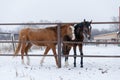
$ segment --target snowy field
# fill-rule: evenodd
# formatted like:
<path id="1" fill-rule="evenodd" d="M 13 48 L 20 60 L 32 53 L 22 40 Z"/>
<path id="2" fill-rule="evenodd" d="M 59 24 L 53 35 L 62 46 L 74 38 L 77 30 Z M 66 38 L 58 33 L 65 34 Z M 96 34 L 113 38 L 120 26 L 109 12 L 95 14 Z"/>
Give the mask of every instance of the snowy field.
<path id="1" fill-rule="evenodd" d="M 78 56 L 77 61 L 77 67 L 74 68 L 73 65 L 73 57 L 69 58 L 69 67 L 64 67 L 64 57 L 62 57 L 62 68 L 57 68 L 55 64 L 55 61 L 53 57 L 46 57 L 42 67 L 40 64 L 40 61 L 42 57 L 30 57 L 30 65 L 22 65 L 21 62 L 21 58 L 19 57 L 14 57 L 16 58 L 10 57 L 0 57 L 0 80 L 119 80 L 120 78 L 120 60 L 118 57 L 117 59 L 113 58 L 84 58 L 84 67 L 82 68 L 81 69 L 79 63 L 80 58 Z M 84 46 L 83 50 L 84 54 L 92 55 L 96 54 L 94 55 L 120 55 L 120 47 L 113 45 L 111 45 L 106 47 L 104 46 Z M 33 50 L 28 54 L 41 54 L 45 51 L 43 50 Z M 5 54 L 9 53 L 12 54 L 12 52 L 5 52 L 0 54 Z M 70 54 L 73 54 L 73 50 L 71 50 Z M 52 51 L 50 51 L 49 54 L 52 54 Z M 25 60 L 26 62 L 26 58 L 25 56 Z M 79 52 L 78 50 L 77 52 Z"/>

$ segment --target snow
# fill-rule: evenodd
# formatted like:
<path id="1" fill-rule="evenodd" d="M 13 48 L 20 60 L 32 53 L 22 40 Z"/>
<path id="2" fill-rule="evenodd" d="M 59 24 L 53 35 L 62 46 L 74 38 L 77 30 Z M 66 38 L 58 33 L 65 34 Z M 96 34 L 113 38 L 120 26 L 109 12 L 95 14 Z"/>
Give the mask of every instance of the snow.
<path id="1" fill-rule="evenodd" d="M 21 63 L 21 58 L 19 57 L 14 57 L 16 58 L 10 57 L 1 56 L 0 59 L 0 80 L 117 80 L 120 78 L 119 73 L 120 75 L 120 60 L 119 58 L 115 59 L 116 58 L 84 58 L 84 67 L 82 68 L 81 69 L 79 63 L 80 58 L 78 56 L 77 61 L 77 67 L 73 67 L 73 57 L 69 58 L 69 65 L 68 67 L 64 67 L 64 57 L 62 57 L 62 68 L 57 68 L 55 64 L 55 60 L 54 57 L 46 57 L 42 67 L 40 64 L 40 59 L 41 61 L 42 57 L 30 57 L 30 65 L 22 64 Z M 120 55 L 120 47 L 113 45 L 108 46 L 106 47 L 102 45 L 101 46 L 89 45 L 85 45 L 83 49 L 84 54 L 93 55 Z M 28 54 L 41 54 L 45 51 L 43 50 L 33 50 Z M 73 54 L 73 50 L 72 51 L 71 49 L 70 54 Z M 13 52 L 5 52 L 8 53 L 13 54 Z M 50 51 L 49 54 L 52 54 L 52 51 Z M 25 60 L 26 62 L 26 58 L 25 56 Z M 77 52 L 79 52 L 78 49 Z"/>

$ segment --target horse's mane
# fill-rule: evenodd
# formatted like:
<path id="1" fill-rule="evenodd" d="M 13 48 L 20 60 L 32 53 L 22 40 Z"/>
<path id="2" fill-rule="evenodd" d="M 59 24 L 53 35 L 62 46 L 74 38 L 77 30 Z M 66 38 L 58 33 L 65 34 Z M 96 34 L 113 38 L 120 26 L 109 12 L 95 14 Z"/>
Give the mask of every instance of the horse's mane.
<path id="1" fill-rule="evenodd" d="M 83 28 L 85 24 L 87 28 L 89 28 L 90 22 L 86 21 L 87 22 L 82 22 L 75 25 L 75 29 L 79 28 L 78 27 L 82 29 L 83 29 Z"/>
<path id="2" fill-rule="evenodd" d="M 44 29 L 46 29 L 53 30 L 51 31 L 57 32 L 57 26 L 53 26 L 55 27 L 48 27 Z"/>
<path id="3" fill-rule="evenodd" d="M 80 23 L 75 25 L 75 35 L 76 39 L 83 39 L 80 37 L 83 37 L 83 34 L 78 34 L 76 30 L 79 28 L 80 28 L 79 32 L 83 32 L 84 22 L 82 22 Z"/>
<path id="4" fill-rule="evenodd" d="M 46 27 L 45 29 L 47 29 L 51 30 L 55 32 L 57 32 L 57 27 L 60 27 L 58 26 L 54 26 L 50 27 Z M 61 31 L 62 27 L 62 25 L 60 28 Z"/>
<path id="5" fill-rule="evenodd" d="M 75 29 L 79 28 L 78 27 L 83 29 L 83 27 L 84 23 L 82 22 L 80 23 L 75 25 Z"/>

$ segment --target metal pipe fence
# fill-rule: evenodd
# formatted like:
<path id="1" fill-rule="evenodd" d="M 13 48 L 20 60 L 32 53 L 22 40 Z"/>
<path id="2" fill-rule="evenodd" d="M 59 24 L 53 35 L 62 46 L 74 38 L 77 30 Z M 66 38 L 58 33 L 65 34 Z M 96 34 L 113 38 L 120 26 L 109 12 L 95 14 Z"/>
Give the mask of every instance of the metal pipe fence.
<path id="1" fill-rule="evenodd" d="M 61 65 L 61 56 L 65 56 L 63 55 L 61 55 L 61 43 L 64 42 L 62 43 L 76 44 L 82 44 L 80 43 L 85 44 L 83 43 L 88 44 L 120 44 L 120 42 L 75 42 L 61 41 L 60 36 L 60 32 L 61 34 L 60 29 L 60 25 L 63 24 L 76 24 L 80 22 L 72 22 L 70 23 L 0 23 L 0 27 L 2 25 L 58 25 L 59 26 L 57 30 L 58 34 L 57 32 L 58 40 L 59 41 L 48 42 L 50 41 L 40 41 L 38 42 L 45 43 L 43 42 L 47 43 L 45 42 L 50 43 L 57 43 L 58 47 L 58 56 L 57 54 L 58 58 L 59 63 L 58 61 L 59 67 L 60 69 Z M 120 55 L 116 55 L 118 56 L 114 55 L 86 55 L 80 56 L 82 55 L 76 55 L 76 57 L 82 57 L 97 58 L 120 58 Z M 92 24 L 120 24 L 120 22 L 92 22 Z M 0 43 L 19 43 L 19 41 L 13 40 L 9 41 L 0 41 Z M 13 56 L 13 54 L 0 54 L 0 56 Z M 30 55 L 27 56 L 44 56 L 44 55 L 32 54 Z M 74 57 L 74 55 L 67 55 L 70 57 Z M 55 56 L 53 55 L 45 55 L 47 56 Z M 17 55 L 20 56 L 22 55 Z M 24 56 L 26 56 L 25 54 Z"/>

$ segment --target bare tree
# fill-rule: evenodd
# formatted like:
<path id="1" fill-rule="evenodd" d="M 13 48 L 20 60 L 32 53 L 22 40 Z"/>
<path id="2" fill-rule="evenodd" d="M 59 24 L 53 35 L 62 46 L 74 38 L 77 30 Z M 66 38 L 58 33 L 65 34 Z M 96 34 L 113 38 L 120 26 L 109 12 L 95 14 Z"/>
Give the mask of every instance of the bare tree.
<path id="1" fill-rule="evenodd" d="M 118 32 L 116 31 L 119 31 L 119 24 L 113 24 L 110 26 L 110 30 Z M 118 22 L 119 21 L 119 17 L 112 17 L 112 21 L 114 22 Z"/>

